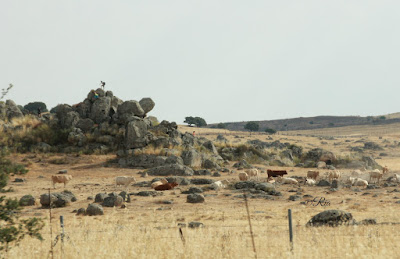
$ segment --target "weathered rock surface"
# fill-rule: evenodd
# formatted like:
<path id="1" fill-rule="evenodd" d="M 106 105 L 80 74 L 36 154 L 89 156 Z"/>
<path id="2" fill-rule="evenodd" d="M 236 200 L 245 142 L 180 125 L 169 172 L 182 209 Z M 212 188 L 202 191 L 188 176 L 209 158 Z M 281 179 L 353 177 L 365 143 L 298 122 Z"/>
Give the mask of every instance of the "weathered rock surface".
<path id="1" fill-rule="evenodd" d="M 344 211 L 338 210 L 328 210 L 317 214 L 317 215 L 313 216 L 310 220 L 306 225 L 307 226 L 329 226 L 333 227 L 341 225 L 345 225 L 354 224 L 354 220 L 352 214 Z"/>

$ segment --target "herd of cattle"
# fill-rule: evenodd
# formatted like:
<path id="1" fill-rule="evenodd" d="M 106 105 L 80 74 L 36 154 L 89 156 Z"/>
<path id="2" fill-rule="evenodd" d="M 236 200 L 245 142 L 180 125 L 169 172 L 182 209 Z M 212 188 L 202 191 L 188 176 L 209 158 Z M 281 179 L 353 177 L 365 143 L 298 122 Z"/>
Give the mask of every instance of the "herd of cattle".
<path id="1" fill-rule="evenodd" d="M 337 170 L 331 170 L 322 175 L 321 176 L 319 171 L 311 170 L 307 172 L 307 175 L 304 179 L 304 183 L 311 186 L 317 184 L 317 178 L 329 180 L 331 182 L 334 180 L 338 180 L 342 179 L 345 183 L 354 186 L 367 187 L 369 183 L 379 183 L 384 175 L 389 173 L 389 169 L 385 166 L 382 171 L 377 169 L 370 171 L 362 171 L 357 169 L 353 171 L 348 174 L 343 174 Z M 298 177 L 294 178 L 288 177 L 282 177 L 288 174 L 286 170 L 272 170 L 268 169 L 267 172 L 268 177 L 266 181 L 272 183 L 277 182 L 283 184 L 299 184 Z M 259 173 L 258 169 L 252 168 L 239 173 L 239 180 L 244 181 L 249 180 L 253 178 L 259 180 Z M 400 174 L 395 173 L 390 179 L 394 182 L 400 183 Z"/>
<path id="2" fill-rule="evenodd" d="M 377 169 L 367 172 L 368 171 L 355 170 L 348 174 L 343 174 L 337 170 L 332 170 L 324 173 L 324 175 L 320 175 L 320 171 L 312 170 L 308 171 L 306 177 L 304 177 L 304 184 L 311 186 L 316 184 L 318 179 L 325 179 L 330 181 L 343 179 L 342 180 L 347 184 L 354 186 L 367 187 L 369 183 L 379 183 L 385 174 L 389 172 L 388 168 L 385 166 L 382 171 Z M 288 174 L 286 170 L 273 170 L 267 169 L 267 182 L 272 183 L 277 182 L 283 184 L 299 184 L 299 177 L 294 178 L 288 177 L 282 177 Z M 260 173 L 258 169 L 252 168 L 239 173 L 238 176 L 240 181 L 247 181 L 253 179 L 260 181 Z M 171 190 L 179 184 L 177 183 L 169 183 L 165 178 L 152 183 L 150 187 L 157 191 Z M 52 175 L 52 181 L 54 189 L 56 183 L 63 183 L 65 187 L 68 182 L 72 179 L 72 175 L 62 174 L 58 174 L 56 175 Z M 136 183 L 135 178 L 130 176 L 117 176 L 115 179 L 116 186 L 128 186 L 132 183 Z M 215 189 L 225 188 L 230 181 L 226 180 L 214 182 L 211 187 Z M 390 179 L 394 182 L 400 183 L 400 174 L 394 174 Z"/>

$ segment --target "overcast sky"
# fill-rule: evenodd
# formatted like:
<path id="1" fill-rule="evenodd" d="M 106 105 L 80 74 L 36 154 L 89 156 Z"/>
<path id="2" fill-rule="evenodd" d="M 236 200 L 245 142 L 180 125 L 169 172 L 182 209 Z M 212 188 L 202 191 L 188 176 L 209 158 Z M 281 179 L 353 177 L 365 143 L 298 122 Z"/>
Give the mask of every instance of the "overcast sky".
<path id="1" fill-rule="evenodd" d="M 181 124 L 186 116 L 201 116 L 209 123 L 277 119 L 323 115 L 378 115 L 400 111 L 400 14 L 400 1 L 370 0 L 301 1 L 187 0 L 142 0 L 70 0 L 66 1 L 42 0 L 0 0 L 0 88 L 6 88 L 10 82 L 15 85 L 7 97 L 22 105 L 35 101 L 44 101 L 50 109 L 60 103 L 74 104 L 83 101 L 89 91 L 98 87 L 101 80 L 106 81 L 106 88 L 123 100 L 139 100 L 144 97 L 150 97 L 157 103 L 150 115 Z"/>

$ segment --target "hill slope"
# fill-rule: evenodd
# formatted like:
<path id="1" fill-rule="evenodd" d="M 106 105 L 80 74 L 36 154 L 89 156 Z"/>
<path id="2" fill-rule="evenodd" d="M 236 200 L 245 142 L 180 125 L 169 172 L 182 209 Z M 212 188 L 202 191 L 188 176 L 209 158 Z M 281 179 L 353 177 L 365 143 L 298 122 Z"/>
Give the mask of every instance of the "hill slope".
<path id="1" fill-rule="evenodd" d="M 397 116 L 388 116 L 384 118 L 368 116 L 369 117 L 353 116 L 318 116 L 314 117 L 304 117 L 288 119 L 273 120 L 257 121 L 260 127 L 258 131 L 263 131 L 268 128 L 278 131 L 303 130 L 326 128 L 339 127 L 359 125 L 381 125 L 395 123 L 400 123 L 400 118 Z M 227 129 L 240 131 L 245 130 L 244 127 L 248 121 L 244 121 L 242 122 L 232 122 L 224 123 Z M 207 126 L 212 128 L 217 127 L 218 124 L 210 124 Z"/>

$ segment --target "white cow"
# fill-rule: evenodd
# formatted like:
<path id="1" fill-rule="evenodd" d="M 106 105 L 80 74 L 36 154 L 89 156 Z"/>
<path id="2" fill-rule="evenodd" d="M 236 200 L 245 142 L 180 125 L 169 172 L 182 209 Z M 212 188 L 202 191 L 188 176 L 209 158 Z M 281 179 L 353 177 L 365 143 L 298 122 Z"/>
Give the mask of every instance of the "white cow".
<path id="1" fill-rule="evenodd" d="M 115 178 L 116 186 L 123 185 L 126 187 L 131 183 L 133 182 L 136 183 L 136 179 L 134 177 L 126 176 L 118 176 Z"/>
<path id="2" fill-rule="evenodd" d="M 353 186 L 360 186 L 366 188 L 368 185 L 368 181 L 365 180 L 360 178 L 353 177 L 349 177 L 348 182 L 349 183 Z"/>
<path id="3" fill-rule="evenodd" d="M 307 178 L 305 182 L 306 185 L 312 186 L 316 184 L 316 181 L 313 179 L 311 179 Z"/>
<path id="4" fill-rule="evenodd" d="M 277 177 L 276 182 L 278 182 L 284 184 L 298 184 L 298 181 L 296 179 L 292 178 L 284 178 L 280 176 L 278 176 L 278 179 Z"/>
<path id="5" fill-rule="evenodd" d="M 223 180 L 221 181 L 217 181 L 211 184 L 210 185 L 211 188 L 215 190 L 223 189 L 226 188 L 227 184 L 231 183 L 227 180 Z"/>
<path id="6" fill-rule="evenodd" d="M 367 181 L 360 178 L 357 178 L 353 186 L 360 186 L 366 188 L 368 186 L 368 182 Z"/>
<path id="7" fill-rule="evenodd" d="M 255 168 L 251 168 L 253 169 L 248 169 L 244 171 L 248 174 L 249 178 L 253 178 L 254 176 L 258 181 L 259 179 L 259 171 Z"/>

